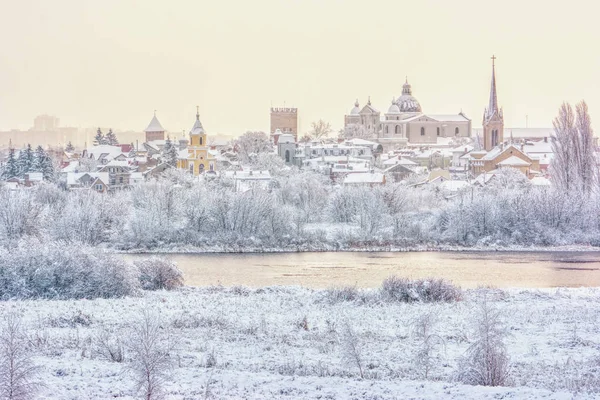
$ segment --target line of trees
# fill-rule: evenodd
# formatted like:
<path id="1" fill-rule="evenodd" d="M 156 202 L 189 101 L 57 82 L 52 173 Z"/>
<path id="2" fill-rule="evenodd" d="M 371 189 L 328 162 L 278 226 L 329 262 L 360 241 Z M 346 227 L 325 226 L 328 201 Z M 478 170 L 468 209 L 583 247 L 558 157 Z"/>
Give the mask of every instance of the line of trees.
<path id="1" fill-rule="evenodd" d="M 15 154 L 15 148 L 9 148 L 8 157 L 2 168 L 1 173 L 2 179 L 9 179 L 14 177 L 19 178 L 23 178 L 25 174 L 36 172 L 42 173 L 45 180 L 52 181 L 54 178 L 54 167 L 53 162 L 49 154 L 40 146 L 33 150 L 31 145 L 29 143 L 25 149 L 20 150 L 18 157 Z"/>

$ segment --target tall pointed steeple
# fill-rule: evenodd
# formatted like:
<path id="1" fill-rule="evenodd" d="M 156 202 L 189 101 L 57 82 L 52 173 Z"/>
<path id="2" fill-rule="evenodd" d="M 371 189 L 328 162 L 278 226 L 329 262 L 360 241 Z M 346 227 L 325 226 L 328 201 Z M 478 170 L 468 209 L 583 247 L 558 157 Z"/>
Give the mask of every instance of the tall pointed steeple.
<path id="1" fill-rule="evenodd" d="M 492 60 L 492 75 L 490 93 L 489 103 L 486 114 L 486 119 L 490 119 L 495 113 L 499 113 L 498 106 L 496 86 L 495 71 L 495 60 L 496 58 L 494 54 L 491 58 Z"/>
<path id="2" fill-rule="evenodd" d="M 504 125 L 502 109 L 499 108 L 498 103 L 496 87 L 495 68 L 495 61 L 496 57 L 492 55 L 492 74 L 489 103 L 484 112 L 482 126 L 483 126 L 484 146 L 485 151 L 489 151 L 500 144 L 504 143 Z"/>

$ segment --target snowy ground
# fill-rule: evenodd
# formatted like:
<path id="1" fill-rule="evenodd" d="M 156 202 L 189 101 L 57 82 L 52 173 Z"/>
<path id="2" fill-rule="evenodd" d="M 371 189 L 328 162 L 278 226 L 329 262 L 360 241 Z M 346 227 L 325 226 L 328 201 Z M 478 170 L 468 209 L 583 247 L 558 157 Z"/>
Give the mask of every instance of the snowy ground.
<path id="1" fill-rule="evenodd" d="M 31 343 L 35 348 L 35 362 L 42 366 L 43 398 L 74 399 L 131 398 L 135 395 L 132 380 L 126 369 L 130 353 L 125 352 L 125 363 L 111 362 L 99 355 L 98 340 L 102 331 L 110 332 L 111 338 L 127 341 L 132 325 L 139 321 L 142 309 L 149 310 L 178 340 L 171 377 L 167 385 L 169 399 L 287 399 L 553 399 L 596 398 L 590 390 L 600 391 L 600 364 L 598 360 L 600 345 L 600 289 L 486 290 L 487 298 L 502 311 L 510 334 L 507 344 L 512 364 L 512 387 L 492 388 L 465 386 L 454 381 L 458 363 L 472 339 L 471 320 L 484 290 L 468 291 L 462 302 L 438 304 L 403 304 L 371 301 L 331 302 L 327 291 L 293 287 L 270 287 L 254 290 L 237 287 L 186 288 L 174 292 L 147 292 L 140 298 L 105 300 L 0 302 L 0 314 L 10 309 L 23 311 Z M 445 349 L 441 349 L 427 381 L 415 361 L 420 342 L 414 334 L 414 320 L 427 313 L 434 315 L 437 322 L 432 329 L 444 339 Z M 359 347 L 364 355 L 365 379 L 360 379 L 357 368 L 345 361 L 341 343 L 342 328 L 347 321 L 357 335 Z"/>

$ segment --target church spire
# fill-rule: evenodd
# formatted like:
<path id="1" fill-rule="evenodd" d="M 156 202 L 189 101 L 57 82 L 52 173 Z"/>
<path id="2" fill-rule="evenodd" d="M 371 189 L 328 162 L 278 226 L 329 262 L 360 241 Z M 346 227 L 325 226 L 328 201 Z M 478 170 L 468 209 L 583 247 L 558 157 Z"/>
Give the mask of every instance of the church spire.
<path id="1" fill-rule="evenodd" d="M 495 60 L 496 58 L 494 54 L 491 58 L 492 60 L 492 76 L 490 94 L 489 103 L 486 116 L 489 120 L 495 113 L 499 113 L 498 106 L 496 86 L 495 71 Z"/>

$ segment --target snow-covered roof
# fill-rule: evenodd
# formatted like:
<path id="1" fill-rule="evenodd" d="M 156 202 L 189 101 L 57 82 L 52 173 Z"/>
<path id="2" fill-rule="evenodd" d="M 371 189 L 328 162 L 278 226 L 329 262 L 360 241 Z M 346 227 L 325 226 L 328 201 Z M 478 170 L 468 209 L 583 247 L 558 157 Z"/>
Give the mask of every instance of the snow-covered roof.
<path id="1" fill-rule="evenodd" d="M 465 188 L 470 186 L 469 182 L 465 181 L 457 180 L 446 180 L 440 184 L 440 188 L 447 191 L 452 192 L 457 192 Z"/>
<path id="2" fill-rule="evenodd" d="M 383 173 L 377 172 L 360 172 L 356 173 L 351 173 L 346 176 L 343 183 L 346 184 L 379 184 L 385 182 L 385 177 Z"/>
<path id="3" fill-rule="evenodd" d="M 70 186 L 78 185 L 80 179 L 86 175 L 89 175 L 93 180 L 99 179 L 106 184 L 109 182 L 109 172 L 85 172 L 79 173 L 71 172 L 67 174 L 67 185 Z"/>
<path id="4" fill-rule="evenodd" d="M 426 114 L 426 116 L 439 122 L 467 122 L 470 120 L 463 115 L 465 114 Z"/>
<path id="5" fill-rule="evenodd" d="M 107 159 L 111 159 L 117 157 L 122 154 L 123 154 L 122 150 L 120 146 L 102 145 L 95 146 L 89 147 L 86 150 L 87 157 L 92 157 L 97 160 L 103 158 Z"/>
<path id="6" fill-rule="evenodd" d="M 520 158 L 515 156 L 512 156 L 498 163 L 498 165 L 503 166 L 519 166 L 517 167 L 524 166 L 529 166 L 532 164 Z"/>
<path id="7" fill-rule="evenodd" d="M 508 128 L 504 127 L 504 138 L 507 139 L 512 135 L 513 139 L 519 139 L 536 138 L 540 139 L 546 137 L 551 137 L 554 132 L 554 128 Z M 473 131 L 473 136 L 479 135 L 483 137 L 483 128 L 474 128 Z"/>
<path id="8" fill-rule="evenodd" d="M 164 132 L 165 130 L 160 123 L 156 116 L 156 114 L 155 113 L 151 121 L 148 126 L 144 131 L 145 132 Z"/>
<path id="9" fill-rule="evenodd" d="M 551 181 L 548 179 L 544 177 L 540 176 L 536 176 L 530 180 L 531 184 L 535 186 L 551 186 Z"/>
<path id="10" fill-rule="evenodd" d="M 262 171 L 244 170 L 238 171 L 224 171 L 223 173 L 225 177 L 237 180 L 270 180 L 271 178 L 270 172 L 267 170 Z"/>
<path id="11" fill-rule="evenodd" d="M 43 173 L 41 172 L 29 172 L 27 174 L 29 181 L 43 181 Z"/>
<path id="12" fill-rule="evenodd" d="M 204 134 L 205 132 L 201 122 L 200 123 L 199 117 L 199 113 L 197 113 L 196 116 L 196 120 L 190 132 L 191 135 L 197 135 Z"/>
<path id="13" fill-rule="evenodd" d="M 415 166 L 418 165 L 418 164 L 408 159 L 399 156 L 388 159 L 382 163 L 386 166 L 399 165 L 403 165 L 409 167 Z"/>

